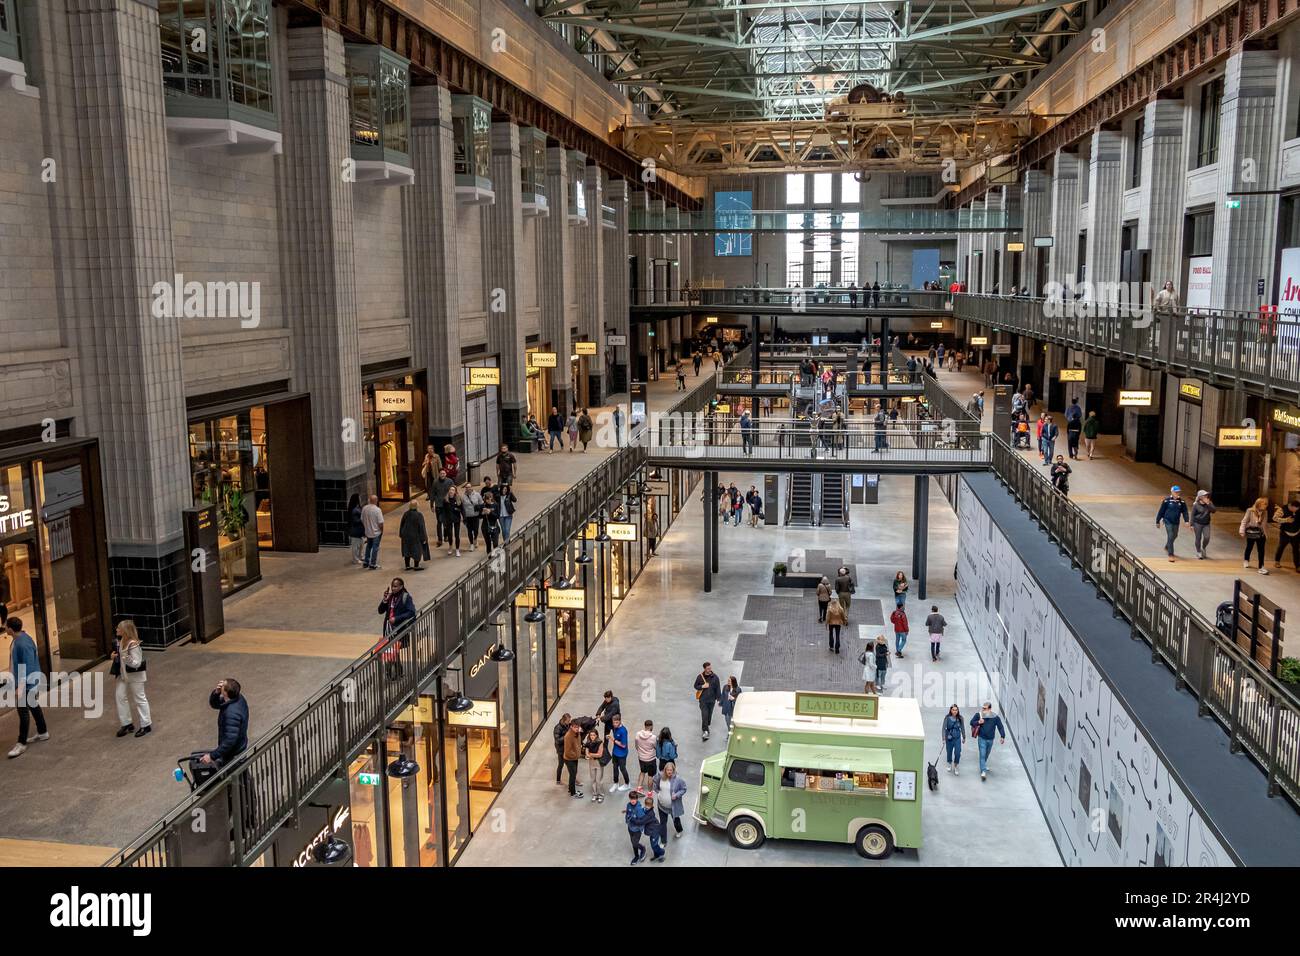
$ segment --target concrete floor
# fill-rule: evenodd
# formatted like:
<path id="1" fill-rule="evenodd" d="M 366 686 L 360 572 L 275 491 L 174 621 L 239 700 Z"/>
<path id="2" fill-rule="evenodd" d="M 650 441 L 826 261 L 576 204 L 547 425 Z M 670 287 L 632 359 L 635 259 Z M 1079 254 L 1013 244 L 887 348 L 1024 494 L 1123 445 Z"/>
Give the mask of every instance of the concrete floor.
<path id="1" fill-rule="evenodd" d="M 1270 527 L 1265 567 L 1272 572 L 1267 576 L 1256 573 L 1254 560 L 1249 571 L 1241 567 L 1245 541 L 1237 534 L 1243 511 L 1221 505 L 1213 520 L 1208 560 L 1196 560 L 1191 531 L 1184 527 L 1174 547 L 1179 560 L 1171 564 L 1164 553 L 1165 533 L 1154 524 L 1157 507 L 1172 485 L 1180 485 L 1189 510 L 1197 489 L 1194 481 L 1155 463 L 1139 463 L 1126 456 L 1121 436 L 1103 434 L 1098 438 L 1096 458 L 1068 462 L 1072 468 L 1069 497 L 1201 613 L 1213 620 L 1218 603 L 1232 600 L 1234 582 L 1238 576 L 1282 607 L 1300 607 L 1300 576 L 1285 555 L 1285 567 L 1275 568 L 1272 560 L 1279 532 Z M 967 370 L 960 373 L 939 370 L 938 382 L 963 403 L 983 387 L 980 374 Z M 1067 454 L 1064 430 L 1064 409 L 1052 409 L 1053 417 L 1062 431 L 1055 451 Z M 986 392 L 984 425 L 992 428 L 991 390 Z M 1020 453 L 1028 460 L 1041 463 L 1033 448 Z M 1036 418 L 1041 405 L 1036 405 L 1031 420 Z"/>
<path id="2" fill-rule="evenodd" d="M 774 680 L 768 656 L 761 669 L 736 659 L 737 635 L 765 635 L 773 641 L 801 640 L 811 646 L 797 649 L 799 680 L 814 680 L 819 657 L 826 658 L 824 684 L 860 689 L 859 640 L 879 633 L 879 626 L 847 627 L 845 652 L 837 659 L 826 651 L 825 632 L 817 625 L 815 600 L 807 595 L 808 629 L 765 619 L 745 620 L 745 609 L 763 604 L 752 595 L 771 595 L 771 566 L 797 547 L 848 557 L 855 566 L 858 584 L 850 621 L 874 620 L 872 600 L 893 607 L 888 584 L 897 569 L 910 569 L 912 479 L 884 478 L 880 505 L 854 506 L 849 530 L 728 527 L 721 531 L 720 568 L 711 595 L 702 593 L 703 526 L 698 514 L 684 513 L 662 544 L 660 554 L 643 573 L 560 702 L 557 712 L 592 713 L 607 687 L 619 694 L 624 714 L 635 728 L 647 717 L 673 729 L 688 785 L 687 810 L 695 804 L 701 759 L 725 748 L 725 725 L 715 716 L 713 739 L 702 743 L 692 681 L 706 658 L 723 678 L 734 673 L 743 686 L 753 686 L 747 674 L 762 671 L 764 684 Z M 930 866 L 1060 865 L 1060 859 L 1016 749 L 1010 742 L 993 754 L 989 779 L 981 784 L 974 748 L 967 745 L 959 778 L 940 773 L 939 790 L 923 795 L 924 846 L 879 863 L 862 860 L 849 846 L 772 840 L 755 852 L 731 848 L 725 833 L 685 820 L 685 837 L 669 842 L 667 866 L 767 865 Z M 621 813 L 626 793 L 607 794 L 604 804 L 575 800 L 554 783 L 554 752 L 544 731 L 498 798 L 489 817 L 495 822 L 472 837 L 458 864 L 472 866 L 565 865 L 627 865 L 631 853 Z M 968 640 L 954 597 L 956 516 L 936 488 L 930 501 L 930 585 L 927 600 L 909 599 L 911 618 L 935 602 L 950 622 L 941 663 L 931 665 L 924 637 L 913 638 L 902 666 L 891 671 L 890 693 L 913 693 L 920 684 L 927 761 L 939 757 L 941 717 L 955 697 L 967 717 L 977 705 L 978 685 L 988 677 Z M 723 475 L 745 489 L 759 476 L 738 473 Z M 765 651 L 749 636 L 746 658 Z M 776 657 L 785 649 L 770 646 L 765 653 Z"/>
<path id="3" fill-rule="evenodd" d="M 19 759 L 0 761 L 0 804 L 8 807 L 0 831 L 0 864 L 74 861 L 97 863 L 108 855 L 93 848 L 125 846 L 187 795 L 187 788 L 171 779 L 176 758 L 216 742 L 215 713 L 207 705 L 208 692 L 220 677 L 238 677 L 250 703 L 250 741 L 268 732 L 380 638 L 380 620 L 374 609 L 391 575 L 402 574 L 418 604 L 428 600 L 486 556 L 481 549 L 458 558 L 435 552 L 426 570 L 403 574 L 397 528 L 401 512 L 390 513 L 381 551 L 382 572 L 367 572 L 351 565 L 348 549 L 327 547 L 315 554 L 262 554 L 263 580 L 225 601 L 226 633 L 207 645 L 187 645 L 149 654 L 148 690 L 155 732 L 142 739 L 114 737 L 118 725 L 113 699 L 114 683 L 103 664 L 93 673 L 101 682 L 102 712 L 89 714 L 82 708 L 45 708 L 52 740 L 33 744 Z M 517 525 L 524 523 L 580 480 L 612 451 L 592 445 L 587 453 L 520 454 Z M 651 410 L 665 410 L 680 398 L 671 375 L 647 386 Z M 11 708 L 0 713 L 0 741 L 17 739 L 17 717 Z M 708 383 L 708 375 L 688 378 L 688 389 Z M 426 503 L 420 502 L 433 532 Z"/>

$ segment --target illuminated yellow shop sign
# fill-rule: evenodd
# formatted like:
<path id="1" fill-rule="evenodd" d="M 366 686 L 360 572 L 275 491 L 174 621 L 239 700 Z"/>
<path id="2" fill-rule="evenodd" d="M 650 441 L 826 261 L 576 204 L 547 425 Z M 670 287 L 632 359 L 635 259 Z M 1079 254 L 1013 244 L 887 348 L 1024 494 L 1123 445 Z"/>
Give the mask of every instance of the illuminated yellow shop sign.
<path id="1" fill-rule="evenodd" d="M 1181 397 L 1200 402 L 1202 398 L 1202 387 L 1199 383 L 1188 381 L 1180 382 L 1179 391 L 1180 398 Z"/>
<path id="2" fill-rule="evenodd" d="M 557 368 L 557 356 L 555 352 L 547 352 L 535 351 L 528 353 L 528 363 L 531 367 L 538 368 Z"/>
<path id="3" fill-rule="evenodd" d="M 1152 392 L 1149 390 L 1121 390 L 1119 397 L 1119 405 L 1126 407 L 1149 407 L 1152 403 Z"/>
<path id="4" fill-rule="evenodd" d="M 613 541 L 630 542 L 638 540 L 637 529 L 636 524 L 629 522 L 606 522 L 606 532 Z"/>
<path id="5" fill-rule="evenodd" d="M 580 610 L 585 608 L 585 590 L 581 588 L 558 589 L 550 588 L 547 592 L 547 602 L 550 608 L 561 609 Z"/>
<path id="6" fill-rule="evenodd" d="M 574 343 L 574 350 L 575 354 L 580 356 L 587 355 L 589 356 L 597 354 L 597 343 L 588 341 L 578 341 Z"/>
<path id="7" fill-rule="evenodd" d="M 1007 252 L 1014 253 L 1023 252 L 1025 247 L 1023 241 L 1015 241 L 1011 242 L 1008 242 L 1006 248 Z"/>
<path id="8" fill-rule="evenodd" d="M 987 346 L 989 342 L 988 336 L 973 336 L 969 338 L 969 344 L 972 346 Z"/>
<path id="9" fill-rule="evenodd" d="M 1086 382 L 1086 369 L 1079 368 L 1073 369 L 1061 369 L 1059 373 L 1059 381 L 1064 382 Z"/>
<path id="10" fill-rule="evenodd" d="M 932 330 L 943 329 L 944 325 L 943 321 L 930 321 L 930 327 Z"/>
<path id="11" fill-rule="evenodd" d="M 1270 413 L 1272 424 L 1285 429 L 1295 431 L 1300 431 L 1300 409 L 1279 405 L 1274 405 Z"/>
<path id="12" fill-rule="evenodd" d="M 1220 426 L 1217 431 L 1217 448 L 1260 448 L 1262 444 L 1262 430 L 1254 427 L 1248 428 L 1234 426 L 1230 427 Z"/>
<path id="13" fill-rule="evenodd" d="M 500 384 L 500 369 L 496 367 L 469 367 L 469 385 L 478 387 L 491 385 L 495 386 Z"/>
<path id="14" fill-rule="evenodd" d="M 706 316 L 705 319 L 706 324 L 715 324 L 719 322 L 718 316 Z"/>
<path id="15" fill-rule="evenodd" d="M 728 404 L 720 404 L 716 406 L 716 412 L 719 414 L 730 414 L 731 410 L 731 406 Z"/>

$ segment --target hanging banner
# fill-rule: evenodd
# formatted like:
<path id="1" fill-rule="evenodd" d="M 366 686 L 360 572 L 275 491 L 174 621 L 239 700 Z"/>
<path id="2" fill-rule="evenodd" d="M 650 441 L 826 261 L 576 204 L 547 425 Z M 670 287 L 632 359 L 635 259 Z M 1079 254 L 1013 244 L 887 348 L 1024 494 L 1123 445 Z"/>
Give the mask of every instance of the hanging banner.
<path id="1" fill-rule="evenodd" d="M 1213 268 L 1213 256 L 1203 256 L 1189 258 L 1188 286 L 1184 305 L 1187 310 L 1209 309 L 1211 300 L 1211 288 Z"/>
<path id="2" fill-rule="evenodd" d="M 1300 247 L 1282 249 L 1278 286 L 1278 310 L 1282 315 L 1300 316 Z"/>

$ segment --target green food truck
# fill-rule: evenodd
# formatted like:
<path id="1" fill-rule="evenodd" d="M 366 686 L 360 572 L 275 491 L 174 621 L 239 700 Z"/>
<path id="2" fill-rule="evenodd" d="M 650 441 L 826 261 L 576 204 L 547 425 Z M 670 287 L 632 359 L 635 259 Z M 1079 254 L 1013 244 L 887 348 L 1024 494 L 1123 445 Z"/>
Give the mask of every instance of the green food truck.
<path id="1" fill-rule="evenodd" d="M 753 850 L 769 839 L 788 838 L 853 844 L 859 854 L 870 859 L 886 859 L 896 847 L 920 848 L 924 733 L 919 705 L 915 699 L 821 692 L 748 692 L 737 697 L 727 751 L 704 759 L 695 819 L 728 832 L 732 845 Z"/>

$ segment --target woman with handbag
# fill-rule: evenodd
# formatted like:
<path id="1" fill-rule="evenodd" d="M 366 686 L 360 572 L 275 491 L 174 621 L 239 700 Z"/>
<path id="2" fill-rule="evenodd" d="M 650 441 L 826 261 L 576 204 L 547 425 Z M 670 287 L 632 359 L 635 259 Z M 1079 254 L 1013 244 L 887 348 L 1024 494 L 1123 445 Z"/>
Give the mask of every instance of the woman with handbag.
<path id="1" fill-rule="evenodd" d="M 1268 518 L 1268 500 L 1262 497 L 1255 500 L 1251 509 L 1246 511 L 1239 526 L 1239 535 L 1245 539 L 1246 546 L 1243 558 L 1243 568 L 1249 568 L 1252 551 L 1258 548 L 1258 574 L 1265 575 L 1270 573 L 1264 566 L 1267 537 L 1265 529 Z"/>
<path id="2" fill-rule="evenodd" d="M 382 643 L 402 632 L 405 627 L 416 619 L 417 611 L 412 597 L 405 588 L 403 579 L 395 576 L 384 593 L 378 606 L 378 613 L 384 616 Z M 400 656 L 400 649 L 406 646 L 408 638 L 404 634 L 400 639 L 387 646 L 383 652 L 387 675 L 391 680 L 401 676 L 403 672 Z"/>
<path id="3" fill-rule="evenodd" d="M 833 593 L 831 587 L 830 582 L 827 576 L 823 575 L 820 580 L 816 589 L 816 597 L 819 614 L 818 623 L 825 623 L 829 604 Z"/>
<path id="4" fill-rule="evenodd" d="M 120 738 L 132 732 L 137 739 L 152 732 L 150 709 L 145 690 L 147 676 L 142 644 L 136 627 L 132 620 L 125 620 L 117 624 L 110 672 L 116 679 L 115 695 L 120 727 L 115 735 Z"/>

